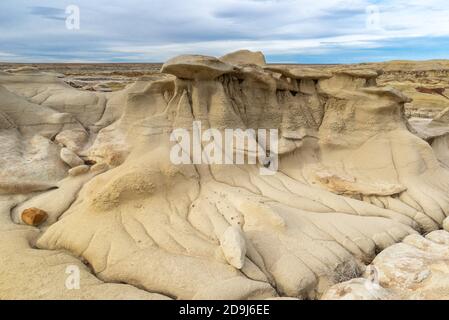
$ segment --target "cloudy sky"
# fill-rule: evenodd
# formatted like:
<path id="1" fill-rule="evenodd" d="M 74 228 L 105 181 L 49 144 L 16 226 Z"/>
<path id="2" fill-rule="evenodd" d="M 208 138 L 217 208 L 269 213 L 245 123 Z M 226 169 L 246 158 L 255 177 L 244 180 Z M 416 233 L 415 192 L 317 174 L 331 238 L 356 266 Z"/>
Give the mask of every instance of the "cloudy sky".
<path id="1" fill-rule="evenodd" d="M 446 0 L 212 0 L 0 0 L 0 61 L 45 62 L 159 62 L 176 55 L 194 53 L 218 56 L 239 49 L 263 50 L 269 62 L 330 63 L 362 62 L 401 59 L 449 59 L 449 7 Z M 76 5 L 80 10 L 79 30 L 73 20 L 73 11 L 65 11 L 69 5 Z"/>

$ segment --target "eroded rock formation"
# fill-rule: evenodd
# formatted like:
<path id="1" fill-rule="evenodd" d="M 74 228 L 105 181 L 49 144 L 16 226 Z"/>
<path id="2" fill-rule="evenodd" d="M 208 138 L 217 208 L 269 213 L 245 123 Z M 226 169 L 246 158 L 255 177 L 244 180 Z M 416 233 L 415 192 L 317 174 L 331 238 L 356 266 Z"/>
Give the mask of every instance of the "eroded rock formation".
<path id="1" fill-rule="evenodd" d="M 418 240 L 418 234 L 441 229 L 449 211 L 449 172 L 443 160 L 445 142 L 433 142 L 433 147 L 414 132 L 405 117 L 404 105 L 411 100 L 395 88 L 376 84 L 379 72 L 362 67 L 317 69 L 266 65 L 262 54 L 243 51 L 223 57 L 182 56 L 169 60 L 158 75 L 143 78 L 120 92 L 106 93 L 78 90 L 65 84 L 57 77 L 28 70 L 24 73 L 1 73 L 0 78 L 0 145 L 4 152 L 0 156 L 0 252 L 10 263 L 0 265 L 0 297 L 25 298 L 104 298 L 249 299 L 278 297 L 319 298 L 333 285 L 361 276 L 379 252 L 405 240 Z M 174 164 L 170 161 L 171 133 L 179 127 L 191 131 L 193 121 L 200 121 L 204 129 L 279 129 L 279 170 L 273 175 L 260 175 L 259 165 Z M 74 264 L 81 268 L 81 289 L 76 291 L 64 291 L 64 268 Z M 26 225 L 21 213 L 30 208 L 42 209 L 49 216 L 37 229 Z M 31 263 L 33 272 L 24 271 L 23 263 Z"/>

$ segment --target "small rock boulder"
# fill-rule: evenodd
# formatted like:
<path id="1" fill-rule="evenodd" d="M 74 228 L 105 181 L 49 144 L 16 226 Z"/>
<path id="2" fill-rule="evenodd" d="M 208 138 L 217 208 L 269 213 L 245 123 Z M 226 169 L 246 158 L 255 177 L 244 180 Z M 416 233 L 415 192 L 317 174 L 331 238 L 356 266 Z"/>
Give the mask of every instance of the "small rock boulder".
<path id="1" fill-rule="evenodd" d="M 78 152 L 82 149 L 83 145 L 87 142 L 88 136 L 87 132 L 83 130 L 77 129 L 79 130 L 65 130 L 61 132 L 55 137 L 55 141 L 74 152 Z"/>
<path id="2" fill-rule="evenodd" d="M 60 154 L 61 159 L 68 165 L 73 168 L 76 167 L 83 165 L 84 165 L 84 161 L 75 153 L 69 149 L 67 148 L 62 148 Z"/>
<path id="3" fill-rule="evenodd" d="M 221 244 L 222 249 L 226 259 L 231 265 L 238 269 L 242 269 L 244 265 L 246 254 L 246 244 L 245 239 L 242 232 L 240 228 L 232 226 L 225 231 L 222 237 Z"/>
<path id="4" fill-rule="evenodd" d="M 40 209 L 36 208 L 31 208 L 24 210 L 21 215 L 21 218 L 24 223 L 31 226 L 38 226 L 46 221 L 48 217 L 48 214 L 44 211 Z"/>

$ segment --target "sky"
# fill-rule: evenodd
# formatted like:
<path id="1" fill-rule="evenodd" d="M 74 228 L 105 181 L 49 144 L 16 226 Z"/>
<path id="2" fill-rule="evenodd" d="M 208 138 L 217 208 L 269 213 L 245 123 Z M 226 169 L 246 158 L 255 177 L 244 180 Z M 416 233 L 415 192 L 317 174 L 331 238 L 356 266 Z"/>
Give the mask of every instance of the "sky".
<path id="1" fill-rule="evenodd" d="M 299 63 L 346 63 L 403 60 L 449 59 L 449 7 L 446 0 L 212 0 L 0 0 L 0 61 L 7 62 L 161 62 L 181 54 L 198 54 L 218 56 L 240 49 L 260 50 L 264 52 L 268 62 Z"/>

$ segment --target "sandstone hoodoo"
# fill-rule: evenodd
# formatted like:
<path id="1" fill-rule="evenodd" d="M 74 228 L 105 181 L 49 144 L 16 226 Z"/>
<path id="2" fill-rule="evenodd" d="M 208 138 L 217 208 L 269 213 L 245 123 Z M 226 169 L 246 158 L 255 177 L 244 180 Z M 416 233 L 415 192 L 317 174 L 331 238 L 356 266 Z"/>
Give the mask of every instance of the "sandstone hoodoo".
<path id="1" fill-rule="evenodd" d="M 0 298 L 76 299 L 80 298 L 109 299 L 257 299 L 284 297 L 304 299 L 337 299 L 444 298 L 449 289 L 447 268 L 449 199 L 449 127 L 442 95 L 423 90 L 411 90 L 407 75 L 390 64 L 318 66 L 269 65 L 261 52 L 240 51 L 219 58 L 194 55 L 185 55 L 168 60 L 158 72 L 114 92 L 90 91 L 68 85 L 58 76 L 27 69 L 0 73 L 0 149 L 0 254 L 9 263 L 0 265 Z M 194 161 L 195 150 L 200 150 L 200 159 L 215 156 L 221 149 L 208 147 L 213 141 L 218 147 L 227 130 L 244 133 L 243 144 L 231 135 L 227 142 L 231 146 L 222 162 Z M 64 290 L 65 269 L 70 266 L 79 268 L 82 285 L 79 290 Z M 253 144 L 263 153 L 278 160 L 278 165 L 248 162 Z M 184 146 L 171 137 L 178 130 L 183 130 L 192 144 Z M 170 156 L 174 149 L 193 161 L 174 163 Z M 432 111 L 426 112 L 410 97 L 433 102 Z M 195 136 L 194 123 L 200 123 L 208 139 Z M 264 137 L 258 133 L 272 130 L 278 133 L 276 142 Z M 233 161 L 240 153 L 245 156 L 244 164 Z M 261 167 L 273 174 L 261 174 Z"/>

